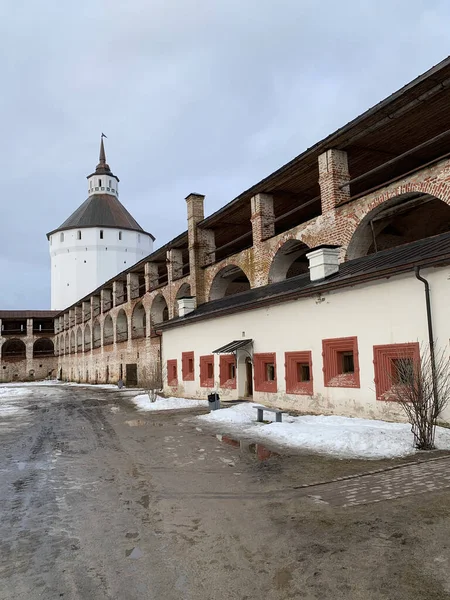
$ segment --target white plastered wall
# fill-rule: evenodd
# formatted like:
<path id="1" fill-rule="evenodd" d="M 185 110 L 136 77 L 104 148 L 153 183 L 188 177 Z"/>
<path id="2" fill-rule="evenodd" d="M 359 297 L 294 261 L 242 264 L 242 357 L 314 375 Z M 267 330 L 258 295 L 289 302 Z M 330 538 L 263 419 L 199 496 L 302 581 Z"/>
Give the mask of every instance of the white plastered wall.
<path id="1" fill-rule="evenodd" d="M 199 387 L 199 357 L 233 340 L 244 337 L 254 339 L 254 352 L 276 352 L 278 393 L 254 392 L 253 401 L 305 412 L 379 418 L 396 420 L 402 417 L 402 412 L 394 402 L 377 401 L 375 394 L 373 356 L 373 345 L 416 342 L 427 345 L 428 337 L 424 285 L 411 273 L 293 301 L 207 320 L 166 330 L 163 334 L 163 360 L 178 359 L 179 388 L 176 393 L 190 397 L 205 397 L 209 390 Z M 358 342 L 360 377 L 360 388 L 333 388 L 323 386 L 322 339 L 357 336 Z M 424 269 L 421 274 L 430 280 L 434 332 L 438 348 L 448 348 L 450 325 L 448 314 L 450 303 L 450 268 Z M 284 352 L 311 350 L 314 386 L 314 396 L 285 394 Z M 238 366 L 243 357 L 238 355 L 237 390 L 220 390 L 219 385 L 219 357 L 215 356 L 215 371 L 216 387 L 223 398 L 236 398 L 243 388 L 241 379 L 245 371 Z M 182 382 L 181 355 L 183 351 L 195 351 L 195 381 Z M 442 417 L 450 421 L 450 408 Z M 167 393 L 173 394 L 173 388 L 167 388 Z"/>
<path id="2" fill-rule="evenodd" d="M 105 282 L 134 264 L 152 252 L 153 242 L 151 237 L 145 233 L 126 230 L 99 227 L 97 228 L 71 229 L 52 234 L 49 243 L 51 259 L 51 310 L 63 310 L 96 289 Z M 77 239 L 79 230 L 81 234 L 81 239 Z M 103 230 L 103 240 L 99 235 Z"/>

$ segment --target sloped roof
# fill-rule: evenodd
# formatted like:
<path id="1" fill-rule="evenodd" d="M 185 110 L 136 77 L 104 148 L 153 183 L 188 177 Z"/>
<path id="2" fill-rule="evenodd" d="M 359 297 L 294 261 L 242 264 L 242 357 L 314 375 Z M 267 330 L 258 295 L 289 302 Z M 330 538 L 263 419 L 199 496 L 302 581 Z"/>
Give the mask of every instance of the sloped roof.
<path id="1" fill-rule="evenodd" d="M 292 300 L 299 297 L 312 295 L 330 290 L 354 285 L 366 281 L 370 281 L 414 270 L 415 266 L 426 266 L 450 264 L 450 233 L 444 233 L 363 257 L 339 264 L 339 272 L 321 281 L 311 282 L 309 274 L 304 274 L 276 283 L 256 288 L 202 304 L 194 311 L 183 317 L 178 317 L 157 325 L 160 330 L 204 319 L 216 317 L 222 314 L 254 309 L 264 306 Z"/>
<path id="2" fill-rule="evenodd" d="M 115 228 L 136 231 L 146 233 L 133 217 L 114 195 L 108 194 L 93 194 L 87 198 L 83 204 L 73 212 L 71 216 L 63 222 L 61 226 L 48 233 L 47 237 L 58 231 L 70 229 L 79 229 L 93 227 Z M 153 234 L 148 234 L 154 239 Z"/>
<path id="3" fill-rule="evenodd" d="M 59 311 L 53 310 L 0 310 L 0 319 L 11 319 L 40 318 L 52 318 L 56 316 Z"/>

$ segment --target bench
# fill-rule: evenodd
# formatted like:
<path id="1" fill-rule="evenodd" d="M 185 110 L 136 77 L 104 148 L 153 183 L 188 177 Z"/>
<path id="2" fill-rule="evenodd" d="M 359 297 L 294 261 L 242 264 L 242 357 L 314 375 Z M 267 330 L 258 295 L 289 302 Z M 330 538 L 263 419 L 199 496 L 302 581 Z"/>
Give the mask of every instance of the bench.
<path id="1" fill-rule="evenodd" d="M 259 405 L 252 405 L 254 406 L 252 407 L 257 409 L 257 422 L 263 422 L 263 412 L 266 411 L 275 413 L 276 417 L 276 422 L 282 422 L 282 414 L 286 413 L 286 411 L 281 411 L 283 410 L 273 408 L 269 408 L 265 406 Z"/>

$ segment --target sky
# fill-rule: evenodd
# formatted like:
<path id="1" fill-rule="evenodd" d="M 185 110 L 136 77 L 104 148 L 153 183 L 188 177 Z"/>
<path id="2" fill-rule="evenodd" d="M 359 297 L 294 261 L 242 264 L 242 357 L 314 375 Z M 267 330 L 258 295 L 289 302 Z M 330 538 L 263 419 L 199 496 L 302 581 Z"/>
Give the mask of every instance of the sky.
<path id="1" fill-rule="evenodd" d="M 120 180 L 120 199 L 143 228 L 156 236 L 155 249 L 186 229 L 186 196 L 191 192 L 206 194 L 205 213 L 210 214 L 306 149 L 449 55 L 450 3 L 446 0 L 321 0 L 80 0 L 71 3 L 58 0 L 3 0 L 0 4 L 0 72 L 3 77 L 0 98 L 0 309 L 45 309 L 50 307 L 50 260 L 46 233 L 58 227 L 87 197 L 87 176 L 97 166 L 100 134 L 105 132 L 107 161 Z"/>

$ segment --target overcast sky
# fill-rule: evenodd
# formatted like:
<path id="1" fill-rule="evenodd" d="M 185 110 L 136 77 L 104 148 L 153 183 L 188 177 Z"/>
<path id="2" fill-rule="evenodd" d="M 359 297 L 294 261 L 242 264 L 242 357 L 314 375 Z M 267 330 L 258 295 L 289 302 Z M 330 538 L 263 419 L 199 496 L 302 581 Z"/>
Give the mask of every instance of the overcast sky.
<path id="1" fill-rule="evenodd" d="M 304 150 L 449 55 L 450 3 L 446 0 L 321 0 L 80 0 L 76 2 L 3 0 L 0 4 L 1 91 L 0 96 L 1 232 L 0 271 L 0 309 L 38 309 L 50 307 L 50 263 L 46 233 L 60 225 L 87 197 L 86 177 L 98 162 L 99 133 L 105 132 L 108 163 L 121 180 L 120 198 L 142 227 L 156 235 L 156 248 L 186 229 L 185 196 L 192 191 L 206 194 L 206 214 L 212 212 Z"/>

